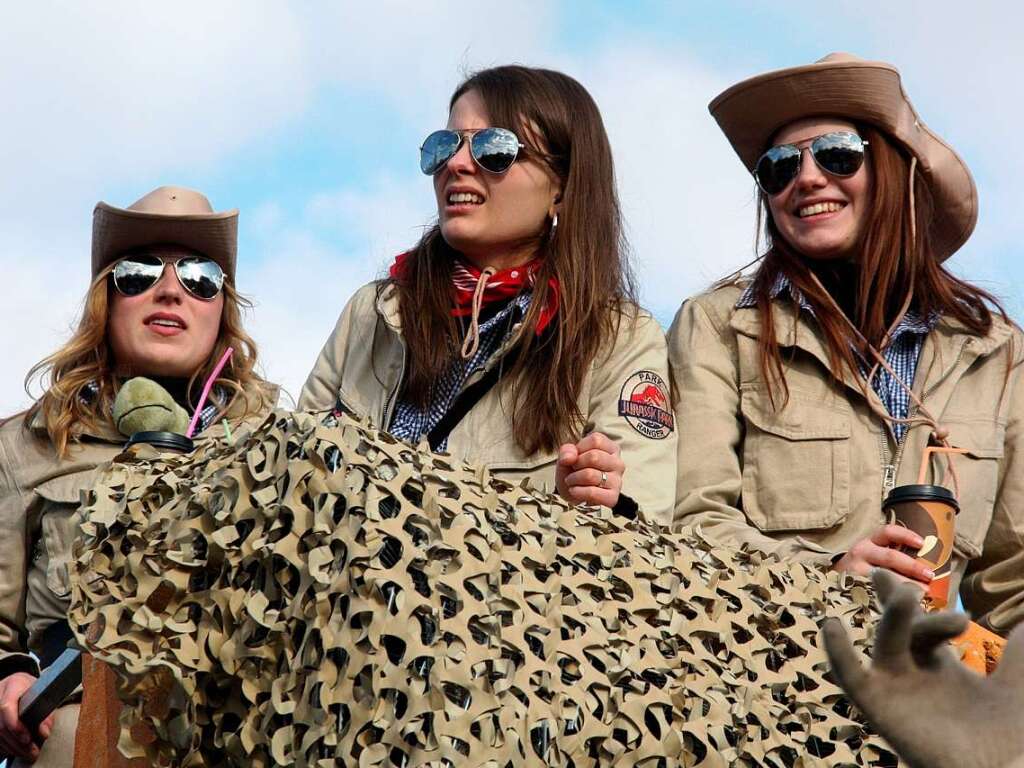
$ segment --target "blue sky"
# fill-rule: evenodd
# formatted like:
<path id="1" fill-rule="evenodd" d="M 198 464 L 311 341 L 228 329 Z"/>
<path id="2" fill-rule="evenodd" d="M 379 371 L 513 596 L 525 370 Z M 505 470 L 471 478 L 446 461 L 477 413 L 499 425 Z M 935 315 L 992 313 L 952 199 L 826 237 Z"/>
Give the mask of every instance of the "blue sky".
<path id="1" fill-rule="evenodd" d="M 1017 137 L 1024 110 L 1017 97 L 1024 60 L 1018 41 L 1022 13 L 1005 3 L 835 1 L 830 4 L 726 2 L 515 2 L 504 15 L 495 7 L 461 3 L 277 3 L 237 0 L 215 3 L 32 3 L 9 9 L 0 36 L 0 90 L 6 101 L 0 128 L 0 257 L 5 375 L 0 382 L 0 414 L 26 406 L 21 380 L 30 365 L 65 340 L 87 284 L 91 213 L 96 200 L 125 206 L 161 183 L 187 185 L 205 192 L 217 208 L 241 208 L 239 285 L 258 304 L 248 323 L 261 347 L 266 374 L 296 393 L 346 299 L 359 285 L 379 274 L 396 251 L 412 243 L 433 214 L 432 191 L 416 165 L 420 139 L 444 122 L 448 95 L 467 70 L 511 61 L 562 69 L 590 89 L 602 110 L 616 156 L 620 191 L 645 302 L 666 325 L 682 300 L 753 256 L 753 185 L 707 113 L 706 103 L 729 83 L 769 69 L 806 63 L 837 49 L 897 64 L 906 89 L 925 121 L 964 155 L 978 182 L 982 210 L 976 235 L 953 261 L 953 269 L 1001 295 L 1017 316 L 1024 307 L 1017 253 L 1022 233 L 1015 186 L 1024 169 Z"/>

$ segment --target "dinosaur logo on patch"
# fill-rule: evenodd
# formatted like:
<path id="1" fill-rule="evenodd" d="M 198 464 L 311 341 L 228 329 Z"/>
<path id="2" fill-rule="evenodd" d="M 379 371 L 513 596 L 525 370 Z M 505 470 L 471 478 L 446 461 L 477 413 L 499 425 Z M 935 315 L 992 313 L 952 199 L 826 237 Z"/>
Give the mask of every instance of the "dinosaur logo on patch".
<path id="1" fill-rule="evenodd" d="M 651 371 L 641 370 L 631 375 L 624 383 L 619 396 L 618 413 L 640 434 L 651 439 L 663 439 L 674 431 L 674 416 L 669 405 L 669 389 L 664 380 L 657 374 Z"/>

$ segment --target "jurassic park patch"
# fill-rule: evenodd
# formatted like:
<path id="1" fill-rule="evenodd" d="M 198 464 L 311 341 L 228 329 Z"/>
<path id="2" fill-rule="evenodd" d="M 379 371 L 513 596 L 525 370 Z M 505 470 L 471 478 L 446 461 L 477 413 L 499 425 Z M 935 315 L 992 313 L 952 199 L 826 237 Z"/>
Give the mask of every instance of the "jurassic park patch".
<path id="1" fill-rule="evenodd" d="M 674 431 L 674 417 L 669 404 L 669 389 L 663 378 L 651 371 L 642 370 L 636 372 L 626 379 L 620 392 L 618 412 L 639 434 L 651 439 L 664 439 Z"/>

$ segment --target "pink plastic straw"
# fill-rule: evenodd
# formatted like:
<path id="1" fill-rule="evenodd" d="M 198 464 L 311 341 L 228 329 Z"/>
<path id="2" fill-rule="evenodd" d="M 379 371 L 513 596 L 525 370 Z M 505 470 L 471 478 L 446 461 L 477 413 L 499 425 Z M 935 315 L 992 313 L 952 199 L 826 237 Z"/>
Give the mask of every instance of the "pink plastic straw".
<path id="1" fill-rule="evenodd" d="M 214 369 L 206 381 L 199 401 L 186 433 L 186 437 L 191 438 L 197 425 L 200 415 L 211 390 L 212 386 L 233 353 L 233 347 L 228 347 L 222 356 Z"/>

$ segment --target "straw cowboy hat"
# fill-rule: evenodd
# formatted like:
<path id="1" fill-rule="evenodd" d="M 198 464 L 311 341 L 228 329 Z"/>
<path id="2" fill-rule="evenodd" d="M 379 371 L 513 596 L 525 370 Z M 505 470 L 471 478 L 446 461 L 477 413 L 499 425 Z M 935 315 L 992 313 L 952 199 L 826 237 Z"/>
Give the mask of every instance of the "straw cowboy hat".
<path id="1" fill-rule="evenodd" d="M 934 203 L 934 216 L 930 228 L 934 252 L 939 261 L 945 260 L 966 242 L 977 221 L 978 205 L 977 191 L 969 169 L 957 153 L 923 123 L 903 90 L 898 70 L 890 64 L 865 60 L 847 53 L 832 53 L 813 64 L 772 71 L 743 81 L 727 89 L 710 102 L 709 109 L 746 167 L 752 172 L 778 130 L 795 120 L 816 116 L 839 117 L 870 124 L 884 131 L 916 158 L 918 171 L 931 191 Z"/>
<path id="2" fill-rule="evenodd" d="M 196 251 L 217 262 L 230 280 L 234 282 L 237 247 L 238 209 L 215 213 L 209 200 L 199 192 L 179 187 L 162 185 L 123 210 L 100 201 L 93 210 L 92 273 L 94 278 L 106 266 L 119 258 L 124 252 L 149 245 L 164 244 L 180 245 Z"/>

